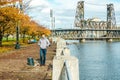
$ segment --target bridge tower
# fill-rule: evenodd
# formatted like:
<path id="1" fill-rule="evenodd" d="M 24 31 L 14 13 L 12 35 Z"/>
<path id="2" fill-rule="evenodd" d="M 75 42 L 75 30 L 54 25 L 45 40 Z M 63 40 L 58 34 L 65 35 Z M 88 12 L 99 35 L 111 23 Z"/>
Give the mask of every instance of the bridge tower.
<path id="1" fill-rule="evenodd" d="M 115 29 L 116 27 L 116 21 L 115 16 L 114 5 L 112 4 L 107 4 L 107 29 Z"/>
<path id="2" fill-rule="evenodd" d="M 116 28 L 116 21 L 115 16 L 114 5 L 112 4 L 107 4 L 107 29 L 111 29 L 111 30 Z M 113 38 L 115 33 L 116 35 L 116 32 L 108 31 L 107 30 L 107 35 L 106 35 L 109 39 L 106 40 L 111 42 L 112 40 L 112 36 Z"/>
<path id="3" fill-rule="evenodd" d="M 84 24 L 84 1 L 79 1 L 77 4 L 76 12 L 74 24 L 75 24 L 75 27 L 78 27 L 83 28 Z"/>

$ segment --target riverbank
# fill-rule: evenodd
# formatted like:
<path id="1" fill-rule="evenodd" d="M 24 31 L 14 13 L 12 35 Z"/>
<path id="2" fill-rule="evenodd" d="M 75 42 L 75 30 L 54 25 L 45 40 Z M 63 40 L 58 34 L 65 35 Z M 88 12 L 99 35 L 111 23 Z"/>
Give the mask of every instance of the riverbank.
<path id="1" fill-rule="evenodd" d="M 1 55 L 0 56 L 0 80 L 52 80 L 52 61 L 55 54 L 56 44 L 50 44 L 52 45 L 48 48 L 47 55 L 46 65 L 44 66 L 40 66 L 39 63 L 39 46 L 36 44 L 30 44 L 32 45 L 28 46 L 21 48 L 21 49 L 8 52 Z M 29 57 L 33 57 L 35 64 L 36 65 L 32 66 L 27 65 L 27 58 Z"/>

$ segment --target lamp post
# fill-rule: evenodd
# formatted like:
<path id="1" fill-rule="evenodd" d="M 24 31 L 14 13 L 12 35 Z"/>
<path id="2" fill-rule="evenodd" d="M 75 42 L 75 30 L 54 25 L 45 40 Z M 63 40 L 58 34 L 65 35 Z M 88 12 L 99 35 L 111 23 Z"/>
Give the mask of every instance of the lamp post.
<path id="1" fill-rule="evenodd" d="M 50 11 L 51 24 L 52 36 L 53 37 L 55 37 L 55 18 L 53 14 L 53 10 L 51 8 Z"/>
<path id="2" fill-rule="evenodd" d="M 20 27 L 19 29 L 20 25 L 19 27 L 20 23 L 20 21 L 17 21 L 16 24 L 16 40 L 15 49 L 20 49 L 19 39 Z M 19 5 L 16 6 L 16 8 L 20 9 L 19 13 L 17 14 L 21 13 L 22 10 L 23 12 L 23 5 L 22 0 L 19 0 Z"/>
<path id="3" fill-rule="evenodd" d="M 19 27 L 19 22 L 17 22 L 16 25 L 16 42 L 15 49 L 20 49 L 19 38 L 19 30 L 20 32 Z"/>
<path id="4" fill-rule="evenodd" d="M 53 17 L 53 33 L 54 33 L 53 37 L 55 37 L 55 17 Z"/>
<path id="5" fill-rule="evenodd" d="M 51 24 L 52 36 L 53 37 L 54 33 L 53 35 L 54 30 L 53 32 L 53 25 L 54 27 L 53 22 L 53 11 L 54 10 L 50 9 L 50 14 Z"/>

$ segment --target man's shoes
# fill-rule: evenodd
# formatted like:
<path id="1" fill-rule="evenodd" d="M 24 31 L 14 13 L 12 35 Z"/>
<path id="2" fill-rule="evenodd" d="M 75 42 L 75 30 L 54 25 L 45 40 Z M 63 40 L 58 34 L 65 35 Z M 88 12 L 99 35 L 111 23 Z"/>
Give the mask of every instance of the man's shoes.
<path id="1" fill-rule="evenodd" d="M 40 64 L 40 66 L 45 66 L 45 64 Z"/>
<path id="2" fill-rule="evenodd" d="M 42 65 L 45 66 L 45 64 Z"/>
<path id="3" fill-rule="evenodd" d="M 42 64 L 39 65 L 42 66 Z"/>

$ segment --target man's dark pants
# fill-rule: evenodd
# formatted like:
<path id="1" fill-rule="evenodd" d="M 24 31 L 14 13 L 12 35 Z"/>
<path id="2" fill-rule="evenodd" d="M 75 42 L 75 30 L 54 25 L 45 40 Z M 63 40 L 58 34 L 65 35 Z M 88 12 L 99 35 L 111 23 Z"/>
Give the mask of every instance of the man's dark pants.
<path id="1" fill-rule="evenodd" d="M 40 49 L 40 65 L 45 65 L 46 59 L 46 55 L 47 49 Z"/>

